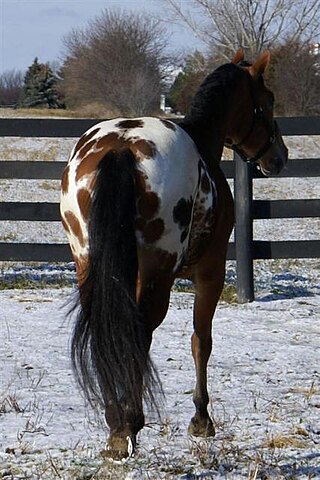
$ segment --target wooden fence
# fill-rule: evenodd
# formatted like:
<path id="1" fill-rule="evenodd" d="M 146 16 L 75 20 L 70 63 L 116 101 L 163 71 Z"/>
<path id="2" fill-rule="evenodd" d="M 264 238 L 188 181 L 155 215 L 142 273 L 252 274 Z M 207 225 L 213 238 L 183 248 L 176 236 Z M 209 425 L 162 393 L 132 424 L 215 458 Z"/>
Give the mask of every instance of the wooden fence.
<path id="1" fill-rule="evenodd" d="M 252 301 L 254 297 L 253 259 L 306 258 L 320 258 L 320 240 L 306 241 L 253 241 L 253 220 L 258 219 L 314 217 L 320 217 L 320 199 L 298 200 L 252 200 L 252 182 L 256 178 L 266 178 L 252 165 L 247 164 L 235 155 L 235 162 L 223 161 L 222 168 L 228 178 L 233 178 L 235 182 L 236 221 L 235 234 L 235 242 L 229 244 L 228 259 L 237 259 L 237 290 L 239 302 Z M 66 119 L 0 119 L 0 135 L 6 137 L 78 137 L 98 120 Z M 64 262 L 71 261 L 71 254 L 68 244 L 11 243 L 3 242 L 0 245 L 0 261 Z M 0 179 L 60 179 L 65 163 L 57 162 L 1 161 L 1 148 L 0 151 Z M 59 221 L 59 203 L 4 202 L 0 204 L 0 221 L 8 220 L 39 221 Z M 320 117 L 278 118 L 279 125 L 283 135 L 320 135 Z M 280 177 L 320 177 L 320 158 L 312 159 L 291 159 Z"/>

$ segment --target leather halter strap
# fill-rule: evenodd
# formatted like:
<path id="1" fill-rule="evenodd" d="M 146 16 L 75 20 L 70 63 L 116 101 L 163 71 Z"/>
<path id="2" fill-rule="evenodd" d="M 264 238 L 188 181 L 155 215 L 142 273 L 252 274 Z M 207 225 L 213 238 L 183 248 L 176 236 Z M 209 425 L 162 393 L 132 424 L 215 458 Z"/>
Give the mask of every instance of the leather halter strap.
<path id="1" fill-rule="evenodd" d="M 263 114 L 263 111 L 261 107 L 257 107 L 254 109 L 252 122 L 249 131 L 241 141 L 237 144 L 233 143 L 229 143 L 225 142 L 225 146 L 235 151 L 244 161 L 251 162 L 255 162 L 262 158 L 272 146 L 276 139 L 279 130 L 278 127 L 277 122 L 273 119 L 272 127 L 266 142 L 256 154 L 256 155 L 252 157 L 248 157 L 245 153 L 241 147 L 245 144 L 252 133 L 255 125 L 259 121 L 263 120 L 267 128 L 269 131 L 269 126 Z"/>

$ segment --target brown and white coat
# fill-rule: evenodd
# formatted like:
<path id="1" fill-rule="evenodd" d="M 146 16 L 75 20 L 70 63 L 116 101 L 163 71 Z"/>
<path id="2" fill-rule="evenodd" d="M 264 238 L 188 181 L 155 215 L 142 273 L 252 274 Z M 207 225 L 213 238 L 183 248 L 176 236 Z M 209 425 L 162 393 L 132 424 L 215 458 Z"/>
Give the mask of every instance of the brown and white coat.
<path id="1" fill-rule="evenodd" d="M 130 149 L 136 159 L 136 201 L 137 215 L 135 224 L 137 242 L 142 248 L 157 251 L 162 257 L 165 265 L 170 264 L 173 272 L 177 272 L 183 266 L 196 261 L 200 254 L 201 246 L 206 240 L 213 226 L 216 197 L 215 186 L 204 163 L 193 141 L 183 129 L 171 121 L 150 117 L 132 119 L 115 119 L 101 122 L 90 129 L 81 137 L 71 153 L 62 181 L 61 214 L 64 227 L 67 233 L 72 252 L 77 265 L 78 274 L 88 254 L 88 221 L 95 180 L 96 167 L 110 150 Z"/>

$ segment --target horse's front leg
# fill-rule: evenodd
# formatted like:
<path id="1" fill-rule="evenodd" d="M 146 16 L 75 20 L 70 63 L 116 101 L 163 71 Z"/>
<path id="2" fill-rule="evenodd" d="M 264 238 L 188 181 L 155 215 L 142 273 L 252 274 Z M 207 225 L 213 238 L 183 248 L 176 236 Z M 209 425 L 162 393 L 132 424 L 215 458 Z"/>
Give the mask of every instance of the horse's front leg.
<path id="1" fill-rule="evenodd" d="M 210 356 L 212 348 L 212 321 L 216 306 L 223 287 L 224 275 L 224 264 L 220 264 L 220 271 L 200 272 L 195 276 L 195 286 L 196 292 L 194 308 L 194 330 L 191 341 L 192 351 L 196 372 L 196 385 L 194 390 L 193 399 L 196 409 L 195 415 L 191 420 L 188 431 L 192 435 L 205 437 L 214 436 L 215 432 L 212 420 L 209 415 L 208 410 L 209 397 L 207 387 L 207 366 Z"/>

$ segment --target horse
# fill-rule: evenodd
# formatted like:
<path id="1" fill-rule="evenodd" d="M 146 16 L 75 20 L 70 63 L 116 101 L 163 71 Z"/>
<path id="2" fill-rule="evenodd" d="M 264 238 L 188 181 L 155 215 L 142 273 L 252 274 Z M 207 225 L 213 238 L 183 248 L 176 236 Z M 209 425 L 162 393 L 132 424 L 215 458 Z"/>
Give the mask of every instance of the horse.
<path id="1" fill-rule="evenodd" d="M 87 399 L 94 405 L 101 403 L 110 432 L 104 456 L 114 461 L 124 461 L 134 454 L 138 433 L 145 424 L 144 407 L 148 406 L 159 412 L 160 380 L 149 353 L 154 330 L 162 323 L 168 310 L 170 291 L 175 278 L 187 278 L 193 281 L 195 291 L 191 348 L 195 366 L 196 382 L 193 397 L 195 412 L 188 429 L 189 435 L 207 437 L 215 435 L 215 428 L 208 412 L 207 365 L 212 348 L 212 320 L 224 283 L 227 246 L 234 222 L 233 199 L 227 182 L 219 166 L 224 144 L 238 152 L 244 160 L 257 163 L 265 176 L 279 173 L 287 161 L 288 153 L 273 115 L 274 95 L 264 84 L 263 75 L 270 59 L 270 52 L 264 52 L 252 63 L 245 62 L 243 51 L 239 50 L 231 61 L 219 67 L 206 77 L 196 93 L 186 116 L 178 122 L 156 117 L 118 118 L 101 122 L 89 129 L 76 143 L 62 177 L 61 216 L 75 262 L 78 286 L 77 314 L 71 344 L 72 364 L 77 379 Z"/>

